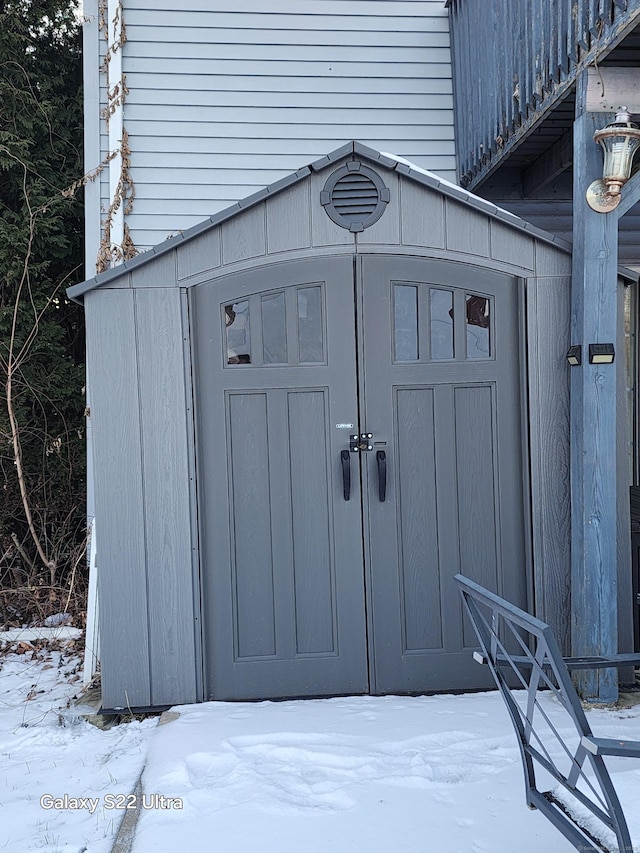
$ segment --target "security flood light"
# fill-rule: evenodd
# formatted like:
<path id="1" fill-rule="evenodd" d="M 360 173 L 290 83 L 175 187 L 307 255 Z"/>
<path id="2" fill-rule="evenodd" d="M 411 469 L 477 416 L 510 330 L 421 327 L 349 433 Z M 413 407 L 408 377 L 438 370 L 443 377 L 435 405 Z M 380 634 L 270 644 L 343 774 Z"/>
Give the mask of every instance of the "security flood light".
<path id="1" fill-rule="evenodd" d="M 614 362 L 615 354 L 614 345 L 611 343 L 594 343 L 589 345 L 589 364 L 610 364 Z"/>
<path id="2" fill-rule="evenodd" d="M 593 182 L 587 190 L 587 202 L 593 210 L 603 213 L 611 211 L 619 204 L 621 187 L 629 180 L 634 156 L 640 145 L 640 128 L 631 122 L 631 117 L 626 107 L 621 107 L 613 123 L 594 133 L 594 141 L 600 144 L 604 151 L 603 178 Z"/>

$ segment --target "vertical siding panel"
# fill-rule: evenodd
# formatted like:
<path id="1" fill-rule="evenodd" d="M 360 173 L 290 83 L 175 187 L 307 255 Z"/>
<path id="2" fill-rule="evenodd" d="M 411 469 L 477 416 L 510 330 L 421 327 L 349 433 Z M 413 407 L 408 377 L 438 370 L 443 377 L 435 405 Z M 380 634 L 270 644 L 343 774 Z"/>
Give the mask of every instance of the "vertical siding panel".
<path id="1" fill-rule="evenodd" d="M 557 12 L 559 19 L 557 38 L 557 57 L 560 70 L 559 75 L 560 82 L 565 79 L 569 70 L 568 55 L 568 35 L 569 26 L 568 21 L 570 13 L 569 4 L 560 3 L 557 8 Z"/>
<path id="2" fill-rule="evenodd" d="M 136 318 L 138 333 L 138 369 L 141 411 L 142 451 L 144 478 L 146 549 L 149 605 L 149 634 L 151 665 L 151 693 L 153 705 L 195 701 L 195 657 L 188 449 L 180 291 L 175 287 L 135 290 Z"/>
<path id="3" fill-rule="evenodd" d="M 495 220 L 490 220 L 491 236 L 491 258 L 511 263 L 515 260 L 522 269 L 534 270 L 534 240 L 526 234 L 504 225 Z"/>
<path id="4" fill-rule="evenodd" d="M 177 284 L 175 252 L 171 251 L 148 263 L 140 267 L 136 270 L 132 284 L 137 288 L 160 288 L 175 287 Z"/>
<path id="5" fill-rule="evenodd" d="M 541 97 L 545 97 L 542 93 L 550 91 L 549 69 L 550 63 L 550 47 L 553 42 L 553 31 L 551 25 L 550 4 L 543 2 L 542 7 L 541 46 Z"/>
<path id="6" fill-rule="evenodd" d="M 488 76 L 487 99 L 488 101 L 487 106 L 491 111 L 487 114 L 492 116 L 492 123 L 487 125 L 484 142 L 484 150 L 488 157 L 495 148 L 495 143 L 498 133 L 498 128 L 500 123 L 501 101 L 502 94 L 501 87 L 502 79 L 500 76 L 500 56 L 502 51 L 498 50 L 493 63 L 490 64 L 490 70 Z M 504 25 L 504 17 L 500 15 L 496 28 L 498 35 Z M 495 9 L 496 1 L 492 0 L 491 4 L 492 8 L 490 14 L 495 15 Z M 500 40 L 496 43 L 501 44 Z"/>
<path id="7" fill-rule="evenodd" d="M 265 204 L 260 204 L 222 224 L 221 229 L 222 251 L 222 259 L 224 265 L 266 254 Z"/>
<path id="8" fill-rule="evenodd" d="M 512 98 L 509 89 L 508 52 L 501 48 L 497 53 L 496 61 L 498 70 L 495 96 L 496 110 L 496 138 L 501 136 L 505 139 L 505 125 L 507 121 L 507 110 L 512 102 Z M 509 8 L 503 8 L 499 23 L 499 29 L 500 35 L 497 44 L 504 45 L 504 33 L 509 31 Z"/>
<path id="9" fill-rule="evenodd" d="M 221 266 L 221 251 L 220 228 L 212 228 L 198 239 L 187 242 L 185 246 L 180 246 L 177 251 L 177 275 L 179 281 L 206 271 L 215 269 Z"/>
<path id="10" fill-rule="evenodd" d="M 151 703 L 147 601 L 147 583 L 145 567 L 145 537 L 142 462 L 133 293 L 130 289 L 93 291 L 85 296 L 85 310 L 88 350 L 87 369 L 92 381 L 92 404 L 91 417 L 94 441 L 96 516 L 99 520 L 98 547 L 101 653 L 103 667 L 102 684 L 102 701 L 105 708 L 147 706 Z"/>
<path id="11" fill-rule="evenodd" d="M 444 197 L 440 193 L 418 186 L 411 180 L 401 179 L 401 242 L 405 245 L 411 245 L 436 248 L 445 248 L 445 239 Z"/>
<path id="12" fill-rule="evenodd" d="M 571 256 L 567 251 L 563 251 L 540 241 L 536 241 L 535 256 L 535 268 L 537 276 L 562 276 L 571 274 Z"/>
<path id="13" fill-rule="evenodd" d="M 463 98 L 462 93 L 465 88 L 464 83 L 466 72 L 467 52 L 464 47 L 463 42 L 460 10 L 457 4 L 453 3 L 449 10 L 452 63 L 452 80 L 454 100 L 455 124 L 460 138 L 467 141 L 464 147 L 458 147 L 457 173 L 458 179 L 467 174 L 469 157 L 468 142 L 470 138 L 468 120 L 469 111 L 462 105 Z"/>
<path id="14" fill-rule="evenodd" d="M 470 165 L 473 166 L 480 158 L 482 153 L 481 149 L 480 122 L 470 120 L 471 136 L 470 141 L 471 157 L 471 161 Z M 482 99 L 482 88 L 475 86 L 472 95 L 472 108 L 469 115 L 484 115 Z M 467 6 L 464 11 L 464 19 L 465 29 L 463 39 L 465 45 L 473 43 L 471 29 L 471 19 L 470 10 Z M 468 60 L 471 64 L 475 64 L 471 55 Z M 468 95 L 461 93 L 465 99 Z"/>
<path id="15" fill-rule="evenodd" d="M 324 170 L 319 173 L 313 173 L 311 179 L 311 204 L 312 226 L 312 238 L 314 247 L 338 245 L 345 245 L 350 246 L 354 245 L 354 235 L 346 229 L 339 226 L 331 220 L 320 203 L 320 194 L 331 172 L 330 170 Z"/>
<path id="16" fill-rule="evenodd" d="M 550 24 L 549 51 L 549 63 L 548 72 L 550 81 L 557 84 L 560 81 L 559 72 L 558 42 L 559 18 L 561 14 L 559 6 L 554 6 L 549 10 Z M 550 90 L 553 87 L 549 86 Z"/>
<path id="17" fill-rule="evenodd" d="M 631 482 L 629 454 L 630 430 L 627 394 L 617 393 L 617 481 L 618 485 L 617 504 L 617 545 L 618 583 L 618 620 L 619 630 L 618 643 L 620 652 L 631 652 L 634 648 L 633 619 L 633 599 L 630 532 L 631 528 L 629 486 Z M 626 389 L 628 381 L 624 321 L 624 283 L 618 281 L 618 312 L 619 324 L 616 344 L 617 362 L 617 388 Z M 634 678 L 633 671 L 621 673 L 621 679 L 625 682 L 633 682 Z"/>
<path id="18" fill-rule="evenodd" d="M 520 61 L 520 66 L 524 83 L 521 87 L 521 105 L 523 122 L 527 120 L 530 109 L 533 105 L 534 67 L 533 23 L 531 17 L 533 13 L 532 4 L 536 0 L 525 0 L 526 10 L 524 14 L 524 19 L 521 23 L 521 40 L 513 42 L 512 50 L 519 54 L 523 47 L 524 61 Z"/>
<path id="19" fill-rule="evenodd" d="M 564 652 L 568 655 L 570 647 L 570 555 L 569 428 L 569 370 L 565 357 L 570 335 L 570 276 L 530 278 L 527 282 L 527 318 L 529 413 L 532 505 L 532 542 L 535 572 L 534 580 L 537 615 L 551 625 Z"/>
<path id="20" fill-rule="evenodd" d="M 267 251 L 271 253 L 301 248 L 306 248 L 311 246 L 310 202 L 309 195 L 310 188 L 309 181 L 303 181 L 290 189 L 282 192 L 270 200 L 267 206 Z"/>
<path id="21" fill-rule="evenodd" d="M 578 0 L 571 0 L 571 8 L 568 20 L 567 41 L 567 52 L 572 64 L 577 63 L 579 57 L 578 52 L 579 13 L 578 4 Z"/>
<path id="22" fill-rule="evenodd" d="M 469 207 L 446 199 L 446 235 L 447 249 L 485 257 L 490 257 L 489 244 L 489 218 L 478 212 L 473 211 Z"/>
<path id="23" fill-rule="evenodd" d="M 514 126 L 514 117 L 516 110 L 517 99 L 513 96 L 516 90 L 516 78 L 515 69 L 513 63 L 513 52 L 507 48 L 505 42 L 502 46 L 502 51 L 504 66 L 504 75 L 502 79 L 507 88 L 504 98 L 504 105 L 505 111 L 504 118 L 504 122 L 501 128 L 501 135 L 504 141 L 507 139 Z M 510 3 L 504 4 L 503 15 L 504 19 L 503 32 L 507 32 L 513 34 L 513 11 Z"/>
<path id="24" fill-rule="evenodd" d="M 379 173 L 390 192 L 390 199 L 381 218 L 357 237 L 358 245 L 363 246 L 367 244 L 398 244 L 400 240 L 400 210 L 399 177 L 397 173 L 384 170 Z"/>

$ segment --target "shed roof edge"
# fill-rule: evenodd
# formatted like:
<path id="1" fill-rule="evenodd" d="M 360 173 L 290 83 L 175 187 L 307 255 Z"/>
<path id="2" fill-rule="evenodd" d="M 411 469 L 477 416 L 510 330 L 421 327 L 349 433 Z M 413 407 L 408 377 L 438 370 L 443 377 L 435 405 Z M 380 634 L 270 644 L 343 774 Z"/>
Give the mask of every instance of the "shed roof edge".
<path id="1" fill-rule="evenodd" d="M 297 183 L 315 172 L 322 171 L 350 154 L 361 156 L 374 163 L 382 165 L 456 201 L 474 208 L 485 214 L 562 250 L 571 252 L 571 244 L 552 234 L 536 227 L 506 210 L 449 182 L 401 157 L 385 152 L 381 152 L 353 140 L 321 158 L 222 210 L 199 223 L 168 238 L 163 242 L 116 266 L 67 289 L 67 296 L 74 301 L 81 303 L 85 294 L 169 252 L 238 214 L 247 210 Z"/>

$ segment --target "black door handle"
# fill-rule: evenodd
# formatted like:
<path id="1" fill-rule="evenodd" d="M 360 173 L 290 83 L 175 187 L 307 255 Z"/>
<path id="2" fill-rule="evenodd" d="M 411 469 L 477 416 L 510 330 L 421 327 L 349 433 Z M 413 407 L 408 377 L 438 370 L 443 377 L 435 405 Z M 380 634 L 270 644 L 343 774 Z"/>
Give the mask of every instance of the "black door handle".
<path id="1" fill-rule="evenodd" d="M 350 452 L 347 450 L 342 450 L 340 456 L 341 460 L 343 484 L 343 496 L 345 501 L 349 501 L 350 499 L 351 476 L 350 471 Z"/>
<path id="2" fill-rule="evenodd" d="M 387 476 L 386 455 L 385 451 L 379 450 L 376 453 L 376 459 L 378 471 L 378 494 L 380 502 L 385 502 L 386 498 L 386 482 Z"/>

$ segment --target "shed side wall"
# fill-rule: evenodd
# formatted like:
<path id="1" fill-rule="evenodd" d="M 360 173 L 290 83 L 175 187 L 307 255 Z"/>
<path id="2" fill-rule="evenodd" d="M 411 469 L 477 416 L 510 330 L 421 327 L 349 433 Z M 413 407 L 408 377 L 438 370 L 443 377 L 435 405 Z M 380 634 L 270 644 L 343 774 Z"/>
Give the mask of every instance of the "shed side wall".
<path id="1" fill-rule="evenodd" d="M 90 292 L 85 299 L 88 363 L 88 370 L 92 378 L 92 395 L 93 455 L 96 474 L 95 485 L 96 516 L 100 530 L 97 535 L 98 592 L 101 610 L 100 637 L 102 672 L 102 701 L 105 708 L 147 706 L 151 703 L 144 509 L 144 497 L 138 377 L 136 367 L 136 335 L 133 291 L 121 289 Z"/>
<path id="2" fill-rule="evenodd" d="M 630 415 L 627 394 L 618 393 L 616 426 L 617 438 L 617 552 L 618 574 L 618 647 L 620 652 L 632 652 L 634 648 L 633 613 L 634 602 L 633 595 L 631 545 L 630 491 L 631 477 Z M 626 389 L 628 380 L 626 358 L 626 347 L 624 321 L 624 296 L 625 286 L 622 280 L 618 280 L 618 314 L 619 322 L 616 346 L 617 378 L 617 389 Z M 634 683 L 634 670 L 620 672 L 620 676 L 623 682 Z"/>
<path id="3" fill-rule="evenodd" d="M 180 289 L 155 287 L 151 288 L 100 290 L 88 294 L 85 303 L 90 371 L 94 382 L 91 417 L 94 430 L 94 457 L 96 469 L 96 510 L 99 521 L 98 558 L 103 704 L 106 708 L 168 705 L 196 701 L 196 659 L 188 429 Z"/>
<path id="4" fill-rule="evenodd" d="M 151 696 L 153 706 L 196 701 L 194 613 L 190 511 L 190 494 L 186 399 L 185 395 L 180 290 L 154 287 L 137 289 L 135 293 L 137 352 L 144 488 L 145 542 L 149 621 Z"/>

